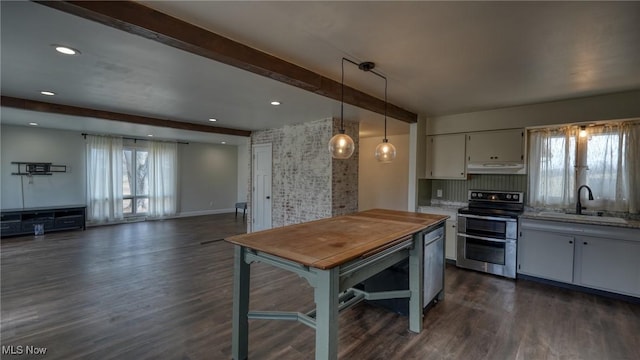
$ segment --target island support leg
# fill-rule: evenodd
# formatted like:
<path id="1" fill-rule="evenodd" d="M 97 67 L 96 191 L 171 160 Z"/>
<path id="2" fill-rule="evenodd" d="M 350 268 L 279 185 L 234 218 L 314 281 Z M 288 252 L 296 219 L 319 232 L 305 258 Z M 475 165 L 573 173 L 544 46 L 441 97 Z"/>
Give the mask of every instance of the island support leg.
<path id="1" fill-rule="evenodd" d="M 248 357 L 248 319 L 249 303 L 250 281 L 250 264 L 247 264 L 244 259 L 246 250 L 243 246 L 235 245 L 234 254 L 234 278 L 233 297 L 234 295 L 232 318 L 232 359 L 237 360 L 246 360 Z"/>
<path id="2" fill-rule="evenodd" d="M 416 333 L 420 333 L 422 329 L 424 278 L 424 234 L 421 232 L 413 235 L 414 245 L 410 251 L 409 262 L 409 289 L 411 294 L 409 301 L 409 330 Z"/>
<path id="3" fill-rule="evenodd" d="M 339 285 L 339 267 L 326 270 L 317 270 L 317 281 L 314 294 L 316 306 L 316 344 L 315 355 L 316 360 L 333 360 L 337 359 L 338 349 L 338 307 Z"/>

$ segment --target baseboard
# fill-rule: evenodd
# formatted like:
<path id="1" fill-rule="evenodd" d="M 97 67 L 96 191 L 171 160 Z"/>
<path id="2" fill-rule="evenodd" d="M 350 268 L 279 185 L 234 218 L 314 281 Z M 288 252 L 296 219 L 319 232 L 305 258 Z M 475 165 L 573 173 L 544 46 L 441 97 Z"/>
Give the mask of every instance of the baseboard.
<path id="1" fill-rule="evenodd" d="M 138 222 L 149 221 L 163 220 L 179 218 L 199 216 L 220 214 L 229 213 L 234 213 L 236 208 L 230 208 L 228 209 L 220 209 L 206 210 L 196 211 L 182 212 L 178 214 L 171 216 L 160 218 L 156 218 L 144 216 L 140 216 L 126 217 L 122 220 L 113 222 L 105 223 L 91 223 L 87 222 L 86 226 L 91 227 L 109 225 L 125 224 Z"/>
<path id="2" fill-rule="evenodd" d="M 552 280 L 545 279 L 533 276 L 521 274 L 517 273 L 517 280 L 526 280 L 544 284 L 558 287 L 581 292 L 591 294 L 597 295 L 614 299 L 626 301 L 631 303 L 640 304 L 640 298 L 629 295 L 615 293 L 598 289 L 590 288 L 578 285 L 565 283 Z"/>
<path id="3" fill-rule="evenodd" d="M 196 216 L 210 215 L 228 213 L 233 213 L 237 210 L 234 208 L 229 208 L 227 209 L 221 209 L 205 210 L 193 211 L 183 212 L 179 213 L 172 217 L 173 218 L 191 217 Z M 239 213 L 243 212 L 239 209 Z"/>

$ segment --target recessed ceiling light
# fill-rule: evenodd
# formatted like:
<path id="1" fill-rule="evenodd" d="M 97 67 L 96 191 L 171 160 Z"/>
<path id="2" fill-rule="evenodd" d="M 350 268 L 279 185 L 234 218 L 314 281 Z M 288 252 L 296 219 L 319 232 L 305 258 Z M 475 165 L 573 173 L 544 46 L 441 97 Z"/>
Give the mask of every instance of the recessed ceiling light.
<path id="1" fill-rule="evenodd" d="M 277 106 L 281 104 L 279 101 L 271 101 L 271 105 Z"/>
<path id="2" fill-rule="evenodd" d="M 149 137 L 153 137 L 155 135 L 151 134 L 146 135 Z"/>
<path id="3" fill-rule="evenodd" d="M 34 126 L 38 126 L 38 123 L 32 122 L 30 122 L 29 125 Z"/>
<path id="4" fill-rule="evenodd" d="M 215 122 L 218 120 L 214 118 L 210 118 L 209 121 L 211 122 Z"/>
<path id="5" fill-rule="evenodd" d="M 77 50 L 69 47 L 58 45 L 54 45 L 57 52 L 67 55 L 75 55 L 81 53 Z"/>
<path id="6" fill-rule="evenodd" d="M 42 91 L 40 92 L 42 95 L 49 96 L 54 96 L 55 94 L 54 92 L 48 91 Z"/>
<path id="7" fill-rule="evenodd" d="M 226 144 L 226 142 L 224 141 L 222 141 L 221 144 Z"/>

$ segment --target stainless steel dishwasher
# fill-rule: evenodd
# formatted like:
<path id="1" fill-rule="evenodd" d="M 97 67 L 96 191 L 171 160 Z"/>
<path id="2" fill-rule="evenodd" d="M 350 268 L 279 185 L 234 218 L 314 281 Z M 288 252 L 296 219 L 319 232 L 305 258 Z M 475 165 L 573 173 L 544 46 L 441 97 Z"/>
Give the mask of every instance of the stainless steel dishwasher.
<path id="1" fill-rule="evenodd" d="M 424 277 L 423 304 L 425 308 L 443 298 L 445 255 L 444 251 L 445 237 L 444 225 L 436 228 L 424 235 Z M 362 283 L 362 287 L 365 291 L 370 292 L 402 290 L 409 289 L 409 265 L 406 259 L 371 277 Z M 396 299 L 374 300 L 368 300 L 367 302 L 390 310 L 403 315 L 408 315 L 409 301 L 407 298 L 398 298 Z"/>
<path id="2" fill-rule="evenodd" d="M 424 235 L 424 242 L 425 249 L 424 254 L 424 296 L 423 301 L 426 306 L 432 302 L 444 288 L 444 250 L 445 234 L 444 227 L 440 227 Z"/>

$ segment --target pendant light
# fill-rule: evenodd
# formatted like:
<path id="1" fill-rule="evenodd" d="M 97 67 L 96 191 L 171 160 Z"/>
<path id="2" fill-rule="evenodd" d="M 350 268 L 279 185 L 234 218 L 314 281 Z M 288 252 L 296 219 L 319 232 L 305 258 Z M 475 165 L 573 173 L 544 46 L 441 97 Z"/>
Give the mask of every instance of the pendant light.
<path id="1" fill-rule="evenodd" d="M 332 137 L 328 145 L 329 150 L 333 158 L 338 159 L 349 159 L 355 150 L 355 145 L 353 139 L 345 133 L 344 126 L 344 63 L 345 57 L 342 60 L 341 98 L 341 123 L 339 133 Z"/>
<path id="2" fill-rule="evenodd" d="M 373 70 L 375 67 L 375 63 L 371 62 L 364 62 L 359 64 L 358 65 L 359 69 L 370 72 L 376 75 L 381 78 L 385 80 L 385 87 L 384 91 L 385 95 L 384 105 L 385 103 L 384 114 L 384 137 L 382 142 L 378 144 L 375 150 L 374 156 L 379 162 L 386 163 L 392 162 L 396 157 L 396 149 L 394 145 L 389 142 L 386 135 L 387 113 L 387 78 L 381 74 Z"/>
<path id="3" fill-rule="evenodd" d="M 389 163 L 393 161 L 396 157 L 396 149 L 394 145 L 388 142 L 386 129 L 387 121 L 387 81 L 386 77 L 383 77 L 385 81 L 385 99 L 384 122 L 384 137 L 382 142 L 378 144 L 375 150 L 374 154 L 376 159 L 380 162 L 385 163 Z M 379 73 L 378 75 L 382 77 Z"/>

